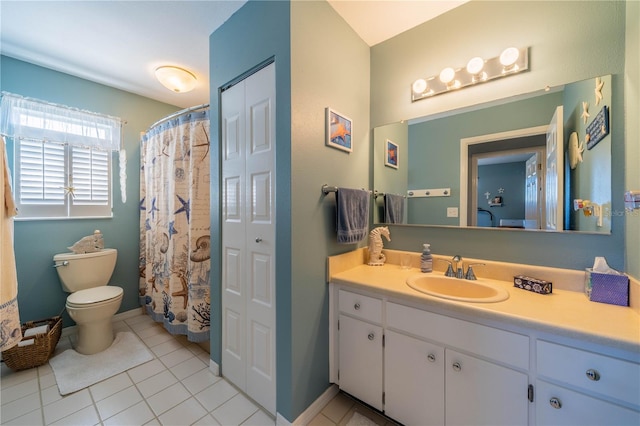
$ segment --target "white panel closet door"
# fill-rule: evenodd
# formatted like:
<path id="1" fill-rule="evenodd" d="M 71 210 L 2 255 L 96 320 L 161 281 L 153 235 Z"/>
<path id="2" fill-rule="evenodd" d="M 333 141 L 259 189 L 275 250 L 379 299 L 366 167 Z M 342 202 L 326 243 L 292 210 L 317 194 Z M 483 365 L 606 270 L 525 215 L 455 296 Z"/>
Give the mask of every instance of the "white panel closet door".
<path id="1" fill-rule="evenodd" d="M 223 254 L 222 313 L 223 329 L 222 374 L 274 415 L 276 407 L 275 346 L 275 66 L 271 64 L 222 93 L 221 111 L 222 145 L 223 224 L 222 229 Z"/>

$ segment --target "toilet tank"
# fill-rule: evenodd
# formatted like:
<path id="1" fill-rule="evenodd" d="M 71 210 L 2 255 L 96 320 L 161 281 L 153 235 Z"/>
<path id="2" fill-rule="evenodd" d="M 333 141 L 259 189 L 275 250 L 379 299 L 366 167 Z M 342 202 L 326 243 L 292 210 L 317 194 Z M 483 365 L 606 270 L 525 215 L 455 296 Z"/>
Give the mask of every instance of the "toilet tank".
<path id="1" fill-rule="evenodd" d="M 79 254 L 69 252 L 67 253 L 56 254 L 53 258 L 55 266 L 57 271 L 64 291 L 72 293 L 80 290 L 107 285 L 111 277 L 116 263 L 117 255 L 117 250 L 108 248 L 96 252 Z"/>

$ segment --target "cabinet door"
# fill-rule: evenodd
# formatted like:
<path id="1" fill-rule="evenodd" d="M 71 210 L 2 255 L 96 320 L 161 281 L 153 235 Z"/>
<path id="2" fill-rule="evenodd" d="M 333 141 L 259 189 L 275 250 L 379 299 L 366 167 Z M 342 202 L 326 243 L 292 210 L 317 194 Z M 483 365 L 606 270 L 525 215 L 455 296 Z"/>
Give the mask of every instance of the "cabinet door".
<path id="1" fill-rule="evenodd" d="M 511 426 L 528 424 L 528 378 L 526 374 L 482 360 L 447 349 L 446 353 L 445 376 L 445 419 L 447 425 L 486 425 L 490 426 L 505 425 Z"/>
<path id="2" fill-rule="evenodd" d="M 339 381 L 341 389 L 379 410 L 382 410 L 382 379 L 383 365 L 382 328 L 363 321 L 354 319 L 344 315 L 339 316 Z"/>
<path id="3" fill-rule="evenodd" d="M 536 382 L 536 425 L 574 425 L 578 426 L 595 425 L 615 425 L 619 426 L 628 425 L 640 425 L 640 413 L 623 407 L 619 406 L 573 391 L 541 381 Z"/>
<path id="4" fill-rule="evenodd" d="M 439 426 L 444 424 L 444 348 L 401 334 L 391 331 L 386 331 L 385 336 L 385 414 L 405 425 L 435 425 Z"/>

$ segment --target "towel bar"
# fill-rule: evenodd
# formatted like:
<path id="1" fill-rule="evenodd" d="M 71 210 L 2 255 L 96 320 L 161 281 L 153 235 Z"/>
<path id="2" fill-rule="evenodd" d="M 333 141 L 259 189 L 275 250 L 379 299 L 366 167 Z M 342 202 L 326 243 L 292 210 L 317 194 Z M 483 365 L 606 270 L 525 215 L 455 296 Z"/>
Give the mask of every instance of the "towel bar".
<path id="1" fill-rule="evenodd" d="M 326 195 L 333 192 L 337 192 L 338 191 L 338 187 L 336 186 L 330 186 L 326 184 L 323 184 L 321 188 L 324 195 Z M 370 191 L 368 192 L 371 194 L 374 192 Z M 362 190 L 365 190 L 363 187 Z"/>

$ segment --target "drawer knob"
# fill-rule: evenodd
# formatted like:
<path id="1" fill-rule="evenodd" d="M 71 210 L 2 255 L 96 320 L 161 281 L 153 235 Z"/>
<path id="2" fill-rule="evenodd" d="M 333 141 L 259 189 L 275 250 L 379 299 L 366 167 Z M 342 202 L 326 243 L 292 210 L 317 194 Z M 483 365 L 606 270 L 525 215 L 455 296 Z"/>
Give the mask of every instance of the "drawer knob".
<path id="1" fill-rule="evenodd" d="M 373 339 L 374 341 L 375 336 L 373 332 L 372 332 L 368 334 L 368 339 L 372 341 Z"/>
<path id="2" fill-rule="evenodd" d="M 359 310 L 361 306 L 360 305 L 359 303 L 355 303 L 354 306 L 354 308 L 355 310 Z"/>
<path id="3" fill-rule="evenodd" d="M 461 364 L 458 362 L 456 362 L 452 364 L 452 366 L 453 370 L 457 372 L 461 371 Z"/>
<path id="4" fill-rule="evenodd" d="M 590 369 L 586 371 L 586 375 L 590 380 L 595 381 L 599 381 L 600 379 L 600 375 L 598 371 L 594 369 Z"/>
<path id="5" fill-rule="evenodd" d="M 552 407 L 556 409 L 560 409 L 562 406 L 562 405 L 561 401 L 557 398 L 556 397 L 552 397 L 549 402 Z"/>
<path id="6" fill-rule="evenodd" d="M 428 354 L 427 358 L 429 362 L 435 362 L 436 358 L 437 357 L 433 354 Z"/>

